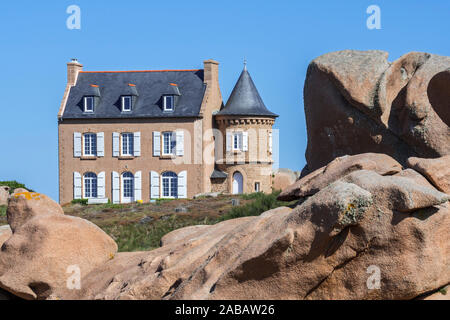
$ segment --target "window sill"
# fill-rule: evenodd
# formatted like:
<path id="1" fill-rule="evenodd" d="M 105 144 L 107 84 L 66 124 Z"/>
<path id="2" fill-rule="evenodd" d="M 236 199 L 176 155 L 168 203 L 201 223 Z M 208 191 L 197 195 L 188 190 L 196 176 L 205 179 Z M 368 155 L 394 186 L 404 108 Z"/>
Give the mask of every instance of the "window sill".
<path id="1" fill-rule="evenodd" d="M 118 159 L 121 160 L 132 160 L 136 157 L 132 156 L 127 156 L 123 155 L 125 156 L 119 156 Z"/>
<path id="2" fill-rule="evenodd" d="M 160 159 L 175 159 L 176 157 L 176 155 L 175 155 L 169 154 L 171 155 L 162 155 L 161 154 Z"/>
<path id="3" fill-rule="evenodd" d="M 83 156 L 79 158 L 82 160 L 95 160 L 99 157 L 97 156 Z"/>

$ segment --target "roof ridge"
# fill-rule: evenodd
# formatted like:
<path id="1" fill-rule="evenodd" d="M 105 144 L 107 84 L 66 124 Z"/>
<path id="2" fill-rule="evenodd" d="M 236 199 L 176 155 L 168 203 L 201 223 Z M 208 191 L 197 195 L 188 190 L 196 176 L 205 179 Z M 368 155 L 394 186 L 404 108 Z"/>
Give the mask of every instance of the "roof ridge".
<path id="1" fill-rule="evenodd" d="M 169 69 L 165 70 L 136 70 L 116 71 L 80 71 L 80 73 L 119 73 L 138 72 L 191 72 L 203 70 L 203 69 Z"/>

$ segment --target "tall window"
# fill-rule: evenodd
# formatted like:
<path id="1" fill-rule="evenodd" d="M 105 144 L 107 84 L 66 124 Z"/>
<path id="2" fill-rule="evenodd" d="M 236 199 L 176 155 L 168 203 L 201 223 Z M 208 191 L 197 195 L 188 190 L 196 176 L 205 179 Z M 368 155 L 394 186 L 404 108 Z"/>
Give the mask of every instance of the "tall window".
<path id="1" fill-rule="evenodd" d="M 260 182 L 255 182 L 255 192 L 260 192 Z"/>
<path id="2" fill-rule="evenodd" d="M 175 134 L 172 132 L 164 132 L 163 135 L 163 154 L 166 155 L 171 155 L 175 154 L 176 145 Z"/>
<path id="3" fill-rule="evenodd" d="M 98 193 L 97 188 L 97 176 L 95 173 L 89 172 L 84 175 L 84 198 L 97 198 Z"/>
<path id="4" fill-rule="evenodd" d="M 242 150 L 242 144 L 243 136 L 242 132 L 236 132 L 234 133 L 233 134 L 233 150 Z"/>
<path id="5" fill-rule="evenodd" d="M 122 176 L 122 201 L 125 202 L 129 202 L 133 201 L 134 195 L 134 178 L 133 174 L 129 172 L 125 172 Z"/>
<path id="6" fill-rule="evenodd" d="M 173 111 L 174 109 L 174 96 L 164 96 L 164 111 Z"/>
<path id="7" fill-rule="evenodd" d="M 97 135 L 94 133 L 88 133 L 84 134 L 84 155 L 89 156 L 96 156 L 97 154 Z"/>
<path id="8" fill-rule="evenodd" d="M 172 198 L 177 198 L 178 196 L 178 179 L 177 175 L 173 172 L 166 172 L 162 174 L 162 193 L 163 197 Z"/>
<path id="9" fill-rule="evenodd" d="M 134 152 L 134 137 L 133 133 L 123 133 L 122 136 L 122 155 L 127 156 L 132 156 Z"/>
<path id="10" fill-rule="evenodd" d="M 84 112 L 93 112 L 94 110 L 94 97 L 90 96 L 86 96 L 85 98 L 84 96 Z"/>
<path id="11" fill-rule="evenodd" d="M 130 96 L 122 96 L 122 111 L 127 112 L 132 110 L 132 97 Z"/>

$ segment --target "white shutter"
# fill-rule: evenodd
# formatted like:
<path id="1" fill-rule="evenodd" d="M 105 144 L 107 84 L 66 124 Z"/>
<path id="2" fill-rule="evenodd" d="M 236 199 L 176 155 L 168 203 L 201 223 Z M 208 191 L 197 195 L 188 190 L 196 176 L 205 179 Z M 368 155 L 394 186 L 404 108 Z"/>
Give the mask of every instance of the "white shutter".
<path id="1" fill-rule="evenodd" d="M 103 132 L 99 132 L 98 134 L 97 132 L 97 156 L 100 157 L 104 157 L 104 134 Z"/>
<path id="2" fill-rule="evenodd" d="M 137 201 L 142 200 L 142 173 L 143 172 L 139 171 L 135 173 L 134 178 L 134 200 Z"/>
<path id="3" fill-rule="evenodd" d="M 187 171 L 183 171 L 178 174 L 178 198 L 187 198 Z"/>
<path id="4" fill-rule="evenodd" d="M 184 131 L 180 130 L 176 131 L 176 155 L 179 156 L 183 156 L 184 154 Z"/>
<path id="5" fill-rule="evenodd" d="M 113 157 L 119 157 L 119 153 L 120 137 L 119 133 L 115 132 L 113 132 L 112 149 L 113 147 Z"/>
<path id="6" fill-rule="evenodd" d="M 242 135 L 243 142 L 242 147 L 242 151 L 248 151 L 248 132 L 243 132 Z"/>
<path id="7" fill-rule="evenodd" d="M 273 147 L 273 143 L 272 132 L 270 132 L 269 135 L 269 152 L 272 153 Z"/>
<path id="8" fill-rule="evenodd" d="M 226 134 L 226 151 L 229 152 L 232 150 L 232 133 L 229 131 L 227 131 Z"/>
<path id="9" fill-rule="evenodd" d="M 82 181 L 81 174 L 78 172 L 73 172 L 73 187 L 74 199 L 81 199 L 82 197 Z"/>
<path id="10" fill-rule="evenodd" d="M 153 156 L 160 156 L 161 154 L 161 133 L 156 131 L 154 131 L 153 134 Z"/>
<path id="11" fill-rule="evenodd" d="M 113 171 L 112 174 L 112 181 L 111 179 L 112 185 L 112 201 L 115 205 L 116 204 L 120 203 L 120 182 L 119 175 L 117 172 Z"/>
<path id="12" fill-rule="evenodd" d="M 81 157 L 82 153 L 81 149 L 82 147 L 82 142 L 81 133 L 77 132 L 74 132 L 73 136 L 74 138 L 74 157 Z"/>
<path id="13" fill-rule="evenodd" d="M 135 132 L 133 136 L 134 136 L 134 156 L 136 157 L 141 156 L 141 133 L 139 132 Z"/>
<path id="14" fill-rule="evenodd" d="M 105 198 L 105 171 L 101 172 L 97 175 L 97 192 L 98 198 Z"/>
<path id="15" fill-rule="evenodd" d="M 159 175 L 157 172 L 153 171 L 151 171 L 150 174 L 150 195 L 151 199 L 156 199 L 160 198 L 160 190 L 159 186 L 160 184 Z"/>

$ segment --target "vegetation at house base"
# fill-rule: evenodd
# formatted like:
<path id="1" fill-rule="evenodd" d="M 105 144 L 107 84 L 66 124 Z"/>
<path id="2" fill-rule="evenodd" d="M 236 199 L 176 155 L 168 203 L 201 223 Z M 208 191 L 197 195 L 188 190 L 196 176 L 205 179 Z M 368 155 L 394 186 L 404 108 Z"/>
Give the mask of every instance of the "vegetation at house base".
<path id="1" fill-rule="evenodd" d="M 0 205 L 0 226 L 3 225 L 7 224 L 7 220 L 6 215 L 7 207 L 6 205 L 2 205 L 1 207 Z"/>
<path id="2" fill-rule="evenodd" d="M 66 214 L 80 217 L 89 220 L 97 225 L 112 237 L 117 243 L 121 252 L 151 250 L 159 247 L 161 238 L 166 234 L 177 229 L 194 225 L 211 225 L 223 221 L 240 217 L 259 215 L 268 210 L 278 207 L 293 204 L 276 200 L 279 191 L 271 194 L 257 193 L 237 196 L 221 195 L 216 198 L 182 199 L 168 200 L 158 200 L 152 203 L 136 204 L 117 204 L 81 205 L 79 201 L 74 205 L 67 205 L 63 207 Z M 186 208 L 188 213 L 177 213 L 176 209 L 182 207 Z M 240 205 L 232 206 L 232 199 L 239 199 Z"/>
<path id="3" fill-rule="evenodd" d="M 26 187 L 25 184 L 20 183 L 14 180 L 15 181 L 0 181 L 0 186 L 7 186 L 11 189 L 9 190 L 10 194 L 12 194 L 14 190 L 18 188 L 22 188 L 26 189 L 31 192 L 35 192 L 33 190 Z"/>
<path id="4" fill-rule="evenodd" d="M 88 199 L 75 199 L 71 201 L 71 204 L 76 204 L 87 205 L 88 203 Z"/>

